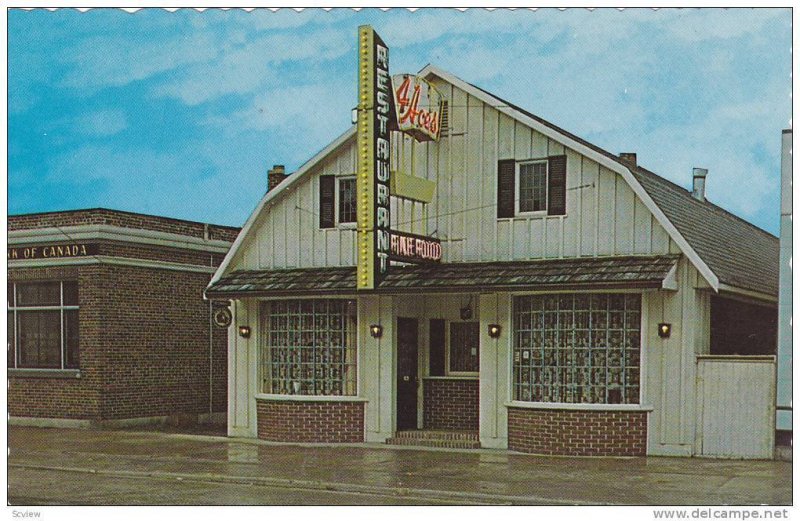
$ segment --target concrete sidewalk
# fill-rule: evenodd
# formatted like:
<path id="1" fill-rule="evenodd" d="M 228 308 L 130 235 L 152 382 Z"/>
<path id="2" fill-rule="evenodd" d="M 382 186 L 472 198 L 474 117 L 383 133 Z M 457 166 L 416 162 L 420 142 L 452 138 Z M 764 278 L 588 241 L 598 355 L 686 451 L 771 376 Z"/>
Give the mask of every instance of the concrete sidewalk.
<path id="1" fill-rule="evenodd" d="M 742 461 L 676 458 L 562 458 L 535 456 L 488 449 L 466 451 L 401 448 L 370 444 L 323 446 L 272 444 L 263 441 L 157 432 L 106 431 L 9 427 L 9 496 L 25 497 L 31 473 L 67 473 L 120 478 L 172 479 L 186 482 L 236 484 L 298 490 L 351 493 L 386 499 L 375 504 L 402 503 L 402 497 L 414 498 L 414 504 L 453 503 L 579 505 L 592 504 L 647 505 L 789 505 L 792 500 L 792 463 L 772 461 Z M 208 504 L 208 496 L 198 494 L 196 500 L 184 495 L 177 504 Z"/>

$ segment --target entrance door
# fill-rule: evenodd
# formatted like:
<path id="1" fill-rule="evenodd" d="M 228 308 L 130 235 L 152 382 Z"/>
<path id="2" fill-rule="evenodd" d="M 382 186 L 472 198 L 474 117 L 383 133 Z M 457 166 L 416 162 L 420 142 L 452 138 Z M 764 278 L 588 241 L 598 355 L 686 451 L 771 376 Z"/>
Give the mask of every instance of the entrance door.
<path id="1" fill-rule="evenodd" d="M 397 318 L 398 344 L 397 385 L 397 430 L 417 429 L 417 396 L 418 374 L 418 319 L 406 318 Z"/>

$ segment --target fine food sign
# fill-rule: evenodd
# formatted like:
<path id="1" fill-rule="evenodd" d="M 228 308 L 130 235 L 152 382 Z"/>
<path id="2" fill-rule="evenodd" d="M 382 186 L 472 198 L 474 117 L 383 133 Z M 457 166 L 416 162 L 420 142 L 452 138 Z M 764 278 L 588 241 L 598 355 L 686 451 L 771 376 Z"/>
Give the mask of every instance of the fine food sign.
<path id="1" fill-rule="evenodd" d="M 442 96 L 428 81 L 419 76 L 406 74 L 392 76 L 397 125 L 399 130 L 412 136 L 418 141 L 439 141 L 442 110 Z"/>
<path id="2" fill-rule="evenodd" d="M 442 249 L 440 241 L 434 238 L 402 232 L 394 231 L 391 232 L 391 240 L 390 259 L 398 261 L 418 264 L 425 263 L 437 263 L 441 261 L 442 255 Z"/>

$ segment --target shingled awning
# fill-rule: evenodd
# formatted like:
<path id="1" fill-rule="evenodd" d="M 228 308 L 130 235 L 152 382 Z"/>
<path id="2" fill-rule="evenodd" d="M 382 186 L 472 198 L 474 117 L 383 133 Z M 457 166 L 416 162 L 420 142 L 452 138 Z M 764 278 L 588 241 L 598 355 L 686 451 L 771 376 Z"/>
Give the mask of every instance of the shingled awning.
<path id="1" fill-rule="evenodd" d="M 530 261 L 479 263 L 458 263 L 406 266 L 393 266 L 377 292 L 394 293 L 419 291 L 458 292 L 482 290 L 534 290 L 652 288 L 660 288 L 681 255 L 647 256 L 553 259 Z M 206 289 L 206 296 L 210 298 L 232 298 L 270 296 L 350 294 L 355 292 L 356 271 L 354 267 L 323 267 L 312 268 L 264 270 L 237 270 L 221 278 Z"/>

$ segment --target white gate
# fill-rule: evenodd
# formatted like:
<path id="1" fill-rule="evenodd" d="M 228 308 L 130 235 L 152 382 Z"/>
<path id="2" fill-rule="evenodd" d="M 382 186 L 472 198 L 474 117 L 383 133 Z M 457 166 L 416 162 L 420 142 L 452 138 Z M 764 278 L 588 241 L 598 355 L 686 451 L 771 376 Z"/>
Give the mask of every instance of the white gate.
<path id="1" fill-rule="evenodd" d="M 775 390 L 775 356 L 728 356 L 704 355 L 697 357 L 697 413 L 695 449 L 696 455 L 730 458 L 772 459 L 774 446 Z"/>

